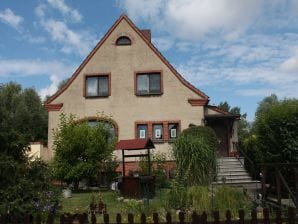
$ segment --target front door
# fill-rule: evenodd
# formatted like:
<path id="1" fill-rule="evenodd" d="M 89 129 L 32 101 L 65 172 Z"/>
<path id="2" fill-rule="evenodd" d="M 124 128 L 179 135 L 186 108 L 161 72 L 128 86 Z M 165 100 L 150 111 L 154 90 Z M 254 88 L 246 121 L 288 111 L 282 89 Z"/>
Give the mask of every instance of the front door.
<path id="1" fill-rule="evenodd" d="M 208 122 L 207 126 L 211 127 L 215 132 L 217 136 L 218 142 L 218 153 L 219 155 L 224 157 L 228 156 L 228 128 L 226 122 L 223 120 L 215 119 L 217 120 L 208 120 Z"/>

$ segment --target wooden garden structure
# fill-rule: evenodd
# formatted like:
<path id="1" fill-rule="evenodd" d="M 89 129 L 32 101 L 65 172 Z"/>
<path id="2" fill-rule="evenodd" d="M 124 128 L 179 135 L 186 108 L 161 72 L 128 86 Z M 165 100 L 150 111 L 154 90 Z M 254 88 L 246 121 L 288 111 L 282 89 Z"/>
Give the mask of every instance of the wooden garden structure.
<path id="1" fill-rule="evenodd" d="M 121 194 L 126 197 L 141 198 L 147 197 L 146 198 L 154 196 L 155 190 L 154 184 L 155 182 L 155 177 L 151 174 L 151 170 L 150 149 L 156 148 L 150 138 L 146 139 L 140 139 L 120 140 L 117 145 L 117 149 L 122 151 L 122 177 L 118 179 L 118 185 L 120 189 Z M 146 157 L 148 162 L 148 171 L 147 175 L 143 176 L 138 175 L 136 176 L 126 175 L 125 158 L 133 158 L 135 157 Z M 131 153 L 125 154 L 126 151 L 130 151 Z"/>

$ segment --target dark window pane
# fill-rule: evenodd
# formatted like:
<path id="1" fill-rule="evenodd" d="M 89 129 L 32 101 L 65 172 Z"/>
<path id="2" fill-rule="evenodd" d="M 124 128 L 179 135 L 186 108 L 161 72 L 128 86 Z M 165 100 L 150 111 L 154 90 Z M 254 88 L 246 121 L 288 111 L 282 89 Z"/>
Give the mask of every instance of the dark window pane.
<path id="1" fill-rule="evenodd" d="M 153 125 L 153 139 L 163 139 L 163 125 L 159 124 L 155 124 L 157 125 Z"/>
<path id="2" fill-rule="evenodd" d="M 89 126 L 92 127 L 96 127 L 98 125 L 98 121 L 96 120 L 89 120 L 88 123 Z"/>
<path id="3" fill-rule="evenodd" d="M 86 82 L 86 95 L 89 96 L 97 96 L 98 94 L 98 81 L 97 77 L 87 77 Z"/>
<path id="4" fill-rule="evenodd" d="M 99 78 L 98 76 L 99 82 L 99 96 L 108 96 L 109 94 L 109 83 L 108 83 L 109 81 L 107 76 L 100 76 Z"/>
<path id="5" fill-rule="evenodd" d="M 120 37 L 119 37 L 116 42 L 116 45 L 131 45 L 131 41 L 128 37 L 124 36 Z"/>
<path id="6" fill-rule="evenodd" d="M 178 124 L 169 124 L 168 126 L 169 134 L 168 132 L 169 139 L 173 139 L 177 137 L 178 131 Z"/>
<path id="7" fill-rule="evenodd" d="M 150 93 L 160 93 L 161 91 L 161 79 L 160 74 L 151 74 L 149 75 L 150 83 Z"/>
<path id="8" fill-rule="evenodd" d="M 147 125 L 143 124 L 137 126 L 138 133 L 138 137 L 139 139 L 143 139 L 147 138 L 148 129 Z"/>
<path id="9" fill-rule="evenodd" d="M 149 92 L 149 82 L 148 75 L 137 75 L 137 93 L 140 94 L 148 94 Z"/>

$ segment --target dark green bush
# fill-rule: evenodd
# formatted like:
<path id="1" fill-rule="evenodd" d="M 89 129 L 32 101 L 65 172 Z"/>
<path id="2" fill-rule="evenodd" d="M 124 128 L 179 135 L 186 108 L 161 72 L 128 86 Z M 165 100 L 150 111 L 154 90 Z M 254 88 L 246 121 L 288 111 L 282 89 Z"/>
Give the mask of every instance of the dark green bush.
<path id="1" fill-rule="evenodd" d="M 207 127 L 192 127 L 182 132 L 178 138 L 174 141 L 173 150 L 174 157 L 176 158 L 177 174 L 178 180 L 184 180 L 184 184 L 187 186 L 198 185 L 208 185 L 212 181 L 215 174 L 216 160 L 215 152 L 216 146 L 216 136 L 214 132 L 211 128 Z"/>
<path id="2" fill-rule="evenodd" d="M 263 114 L 257 119 L 256 124 L 256 131 L 258 138 L 258 147 L 260 151 L 262 158 L 263 162 L 276 162 L 280 163 L 293 162 L 298 162 L 298 100 L 285 100 L 279 104 L 272 107 L 268 112 Z"/>
<path id="3" fill-rule="evenodd" d="M 260 161 L 264 163 L 297 163 L 298 161 L 298 100 L 285 100 L 274 106 L 266 113 L 264 113 L 259 116 L 256 121 L 257 147 L 260 153 Z M 292 189 L 294 189 L 295 185 L 293 175 L 294 177 L 294 170 L 283 166 L 279 168 L 281 172 Z M 267 182 L 274 184 L 275 182 L 275 175 L 274 171 L 277 166 L 267 166 Z"/>

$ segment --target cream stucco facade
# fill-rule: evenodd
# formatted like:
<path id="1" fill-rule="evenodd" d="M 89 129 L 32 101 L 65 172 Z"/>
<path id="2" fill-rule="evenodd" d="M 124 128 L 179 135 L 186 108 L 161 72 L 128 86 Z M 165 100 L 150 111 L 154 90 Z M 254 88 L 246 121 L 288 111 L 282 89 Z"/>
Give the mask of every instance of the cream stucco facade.
<path id="1" fill-rule="evenodd" d="M 185 81 L 174 69 L 160 54 L 142 32 L 136 28 L 134 24 L 125 16 L 121 16 L 86 59 L 71 78 L 66 86 L 49 99 L 46 106 L 49 111 L 48 149 L 53 150 L 53 130 L 58 127 L 60 113 L 70 114 L 75 114 L 78 119 L 87 119 L 101 113 L 112 118 L 118 127 L 118 140 L 133 139 L 136 137 L 136 122 L 152 122 L 179 121 L 180 130 L 188 128 L 190 124 L 199 125 L 204 125 L 204 120 L 206 112 L 205 107 L 208 103 L 208 97 Z M 162 94 L 158 95 L 142 96 L 135 95 L 135 76 L 136 72 L 149 72 L 158 70 L 161 74 Z M 85 81 L 87 75 L 110 74 L 110 93 L 109 97 L 91 98 L 85 97 Z M 168 158 L 171 159 L 170 150 L 170 144 L 166 141 L 161 144 L 156 144 L 156 151 L 164 152 L 168 154 Z M 132 41 L 131 45 L 123 46 L 116 46 L 115 42 L 119 36 L 128 36 Z"/>

